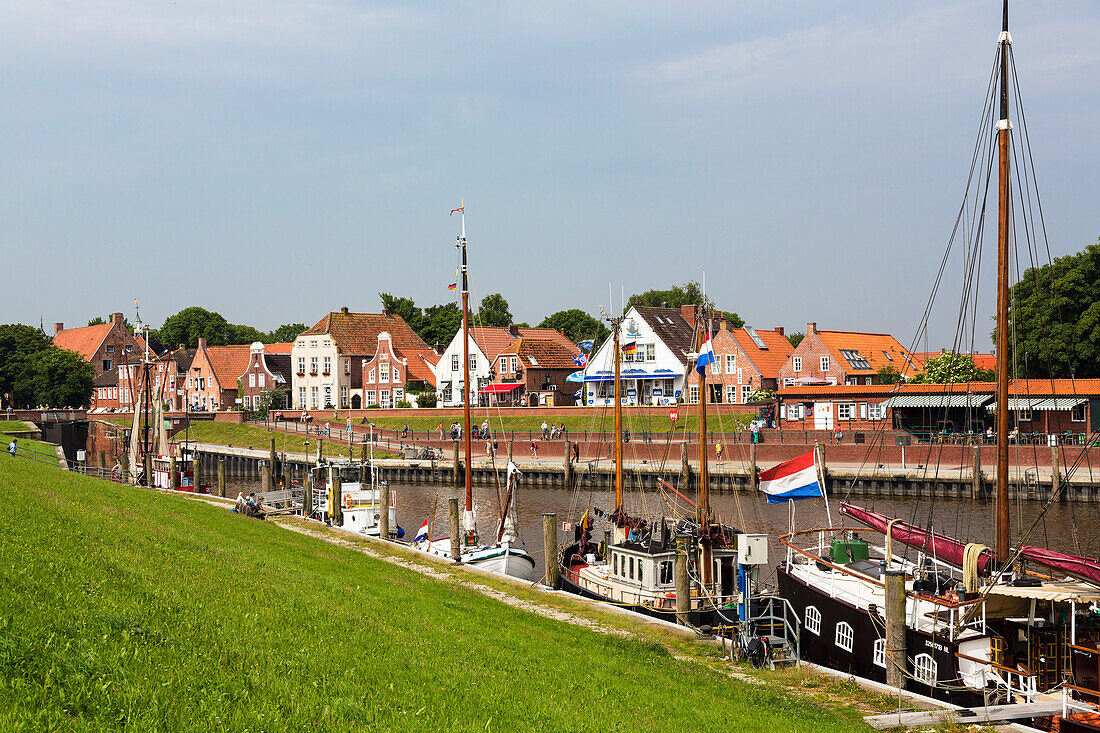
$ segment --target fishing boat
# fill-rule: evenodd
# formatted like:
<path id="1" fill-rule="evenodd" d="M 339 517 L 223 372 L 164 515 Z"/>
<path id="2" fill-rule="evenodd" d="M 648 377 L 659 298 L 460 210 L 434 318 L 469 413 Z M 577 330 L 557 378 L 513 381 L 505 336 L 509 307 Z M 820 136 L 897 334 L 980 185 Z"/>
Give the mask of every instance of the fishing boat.
<path id="1" fill-rule="evenodd" d="M 576 524 L 573 541 L 567 543 L 558 555 L 562 590 L 665 620 L 674 620 L 677 609 L 677 593 L 686 591 L 676 587 L 675 567 L 678 555 L 687 555 L 689 599 L 687 623 L 698 628 L 731 627 L 744 620 L 745 576 L 739 577 L 738 549 L 744 564 L 752 546 L 760 562 L 766 562 L 766 537 L 752 538 L 715 521 L 710 507 L 708 460 L 706 447 L 707 415 L 706 399 L 701 399 L 699 427 L 700 464 L 697 503 L 690 500 L 665 481 L 665 486 L 695 508 L 694 518 L 675 520 L 660 516 L 650 517 L 629 516 L 624 505 L 623 478 L 623 444 L 620 335 L 623 317 L 611 317 L 612 355 L 614 363 L 612 401 L 614 412 L 614 505 L 606 518 L 610 526 L 603 542 L 594 542 L 592 532 L 598 508 L 589 506 Z M 702 309 L 697 311 L 695 345 L 700 353 L 709 341 L 709 324 Z M 705 395 L 706 368 L 697 368 L 701 380 L 700 395 Z M 697 353 L 689 356 L 689 363 L 706 364 Z"/>
<path id="2" fill-rule="evenodd" d="M 520 475 L 514 464 L 509 462 L 507 496 L 501 507 L 501 515 L 493 541 L 483 544 L 477 529 L 477 513 L 472 494 L 472 447 L 470 402 L 473 391 L 470 386 L 470 369 L 469 292 L 464 202 L 450 213 L 460 213 L 461 229 L 455 246 L 460 252 L 461 298 L 463 347 L 462 370 L 463 409 L 464 507 L 462 514 L 462 536 L 458 543 L 460 562 L 483 570 L 532 582 L 537 579 L 535 560 L 527 552 L 516 532 L 514 516 L 514 485 Z M 442 559 L 453 560 L 454 550 L 450 535 L 436 537 L 431 531 L 435 528 L 428 522 L 427 534 L 423 537 L 419 532 L 410 547 L 419 551 Z"/>
<path id="3" fill-rule="evenodd" d="M 996 423 L 995 548 L 956 538 L 845 502 L 840 512 L 860 525 L 793 531 L 780 539 L 787 553 L 777 572 L 780 594 L 790 602 L 801 620 L 802 658 L 873 680 L 901 679 L 905 689 L 962 705 L 1036 701 L 1051 690 L 1072 682 L 1096 690 L 1100 648 L 1100 619 L 1094 610 L 1100 599 L 1100 561 L 1023 544 L 1011 545 L 1009 505 L 1009 316 L 1009 248 L 1013 215 L 1010 171 L 1012 123 L 1010 119 L 1011 37 L 1008 31 L 1008 1 L 1004 0 L 996 66 L 986 110 L 995 121 L 993 133 L 978 141 L 989 162 L 973 166 L 989 181 L 995 166 L 998 178 Z M 886 574 L 898 570 L 904 575 L 904 649 L 886 649 Z M 866 539 L 881 534 L 881 543 Z M 980 225 L 972 236 L 981 238 Z"/>
<path id="4" fill-rule="evenodd" d="M 406 531 L 398 525 L 396 515 L 396 493 L 390 490 L 386 482 L 379 482 L 373 460 L 366 462 L 350 459 L 326 460 L 311 469 L 313 476 L 312 517 L 327 523 L 332 522 L 336 502 L 339 506 L 344 529 L 375 537 L 381 536 L 381 513 L 386 510 L 389 515 L 388 526 L 391 530 L 392 538 L 403 538 Z M 279 492 L 273 492 L 275 502 L 280 501 Z M 265 496 L 265 503 L 274 503 L 271 498 Z M 369 484 L 365 479 L 369 475 Z"/>

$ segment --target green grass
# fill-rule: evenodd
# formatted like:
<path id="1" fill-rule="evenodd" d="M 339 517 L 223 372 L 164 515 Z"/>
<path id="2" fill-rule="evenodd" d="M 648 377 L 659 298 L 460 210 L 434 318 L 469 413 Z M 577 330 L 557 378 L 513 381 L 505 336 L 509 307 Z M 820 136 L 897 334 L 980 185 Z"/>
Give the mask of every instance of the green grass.
<path id="1" fill-rule="evenodd" d="M 16 421 L 0 420 L 0 433 L 24 431 L 28 429 L 25 423 L 21 421 Z"/>
<path id="2" fill-rule="evenodd" d="M 518 610 L 448 582 L 427 579 L 412 572 L 266 523 L 245 519 L 200 502 L 91 479 L 27 461 L 0 461 L 0 487 L 6 496 L 0 520 L 0 730 L 416 730 L 635 730 L 853 731 L 866 729 L 796 695 L 739 682 L 697 663 L 674 659 L 663 646 L 608 636 Z"/>

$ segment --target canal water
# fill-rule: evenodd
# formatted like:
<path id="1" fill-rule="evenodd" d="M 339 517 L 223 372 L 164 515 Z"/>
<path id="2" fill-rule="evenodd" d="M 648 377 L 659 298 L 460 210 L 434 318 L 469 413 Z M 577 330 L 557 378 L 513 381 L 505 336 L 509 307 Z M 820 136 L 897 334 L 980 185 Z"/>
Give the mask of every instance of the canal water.
<path id="1" fill-rule="evenodd" d="M 961 540 L 994 545 L 991 500 L 912 498 L 853 498 L 854 504 L 922 526 L 930 524 L 936 531 Z M 561 521 L 576 521 L 589 506 L 606 513 L 614 498 L 607 489 L 570 490 L 546 486 L 526 487 L 518 486 L 516 504 L 520 535 L 527 549 L 541 564 L 543 547 L 542 514 L 556 513 L 559 524 L 559 534 L 564 540 Z M 1097 558 L 1100 554 L 1100 504 L 1055 503 L 1033 529 L 1027 543 Z M 780 544 L 773 539 L 789 531 L 790 511 L 788 504 L 768 504 L 762 495 L 723 493 L 711 495 L 712 508 L 722 523 L 747 531 L 771 536 L 770 565 L 775 565 L 781 558 Z M 433 522 L 433 535 L 448 534 L 448 498 L 462 498 L 462 491 L 448 485 L 430 484 L 390 484 L 397 495 L 397 520 L 410 538 L 426 518 Z M 643 516 L 682 516 L 693 512 L 690 506 L 672 494 L 653 491 L 629 491 L 625 498 L 628 513 Z M 478 528 L 484 542 L 494 537 L 499 516 L 497 489 L 492 486 L 476 486 L 473 495 L 478 512 Z M 807 499 L 794 503 L 794 526 L 797 531 L 830 525 L 822 499 Z M 1012 539 L 1015 544 L 1022 531 L 1029 530 L 1045 504 L 1021 499 L 1011 502 Z M 259 491 L 259 481 L 239 478 L 227 481 L 227 493 Z M 839 514 L 840 496 L 833 496 L 830 508 L 834 526 L 859 526 L 857 522 Z M 607 525 L 599 518 L 594 525 L 594 536 L 600 537 Z"/>

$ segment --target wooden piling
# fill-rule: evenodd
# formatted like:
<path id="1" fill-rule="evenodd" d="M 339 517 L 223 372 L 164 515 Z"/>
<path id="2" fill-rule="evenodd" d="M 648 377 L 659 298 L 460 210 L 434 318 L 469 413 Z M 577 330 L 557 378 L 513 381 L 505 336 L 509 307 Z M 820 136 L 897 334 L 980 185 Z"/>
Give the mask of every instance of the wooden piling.
<path id="1" fill-rule="evenodd" d="M 330 492 L 329 510 L 330 520 L 333 526 L 343 526 L 342 503 L 342 479 L 339 475 L 332 478 L 332 484 Z"/>
<path id="2" fill-rule="evenodd" d="M 680 490 L 685 493 L 690 491 L 691 470 L 688 458 L 687 443 L 681 443 L 681 465 Z"/>
<path id="3" fill-rule="evenodd" d="M 173 491 L 178 491 L 179 487 L 179 478 L 177 468 L 177 461 L 175 457 L 169 457 L 169 488 Z"/>
<path id="4" fill-rule="evenodd" d="M 459 441 L 453 441 L 453 462 L 452 479 L 455 486 L 459 485 L 460 481 L 459 449 Z"/>
<path id="5" fill-rule="evenodd" d="M 568 487 L 572 486 L 573 478 L 573 465 L 571 451 L 571 442 L 568 440 L 564 440 L 564 485 Z"/>
<path id="6" fill-rule="evenodd" d="M 129 454 L 125 451 L 119 454 L 119 460 L 122 476 L 122 480 L 127 483 L 131 483 L 131 478 L 129 468 Z"/>
<path id="7" fill-rule="evenodd" d="M 272 470 L 270 464 L 265 464 L 261 466 L 261 493 L 264 494 L 270 493 L 272 489 Z"/>
<path id="8" fill-rule="evenodd" d="M 313 472 L 307 470 L 303 478 L 303 517 L 309 517 L 313 512 Z"/>
<path id="9" fill-rule="evenodd" d="M 200 489 L 202 482 L 202 464 L 197 452 L 192 462 L 193 484 L 195 494 L 200 493 Z"/>
<path id="10" fill-rule="evenodd" d="M 904 582 L 905 578 L 904 570 L 899 569 L 886 569 L 885 574 L 885 596 L 886 638 L 885 645 L 887 668 L 887 685 L 898 688 L 904 688 L 906 675 L 906 631 L 905 614 L 906 608 Z"/>
<path id="11" fill-rule="evenodd" d="M 510 440 L 507 445 L 508 445 L 508 461 L 513 463 L 514 449 L 514 442 Z"/>
<path id="12" fill-rule="evenodd" d="M 677 538 L 676 543 L 677 551 L 675 565 L 675 571 L 676 619 L 679 625 L 688 625 L 690 608 L 690 590 L 688 574 L 688 540 L 684 538 Z"/>
<path id="13" fill-rule="evenodd" d="M 223 459 L 218 461 L 217 472 L 217 491 L 219 496 L 223 498 L 227 498 L 226 465 L 226 461 Z"/>
<path id="14" fill-rule="evenodd" d="M 558 532 L 557 515 L 553 513 L 543 513 L 544 565 L 545 569 L 544 578 L 546 585 L 552 588 L 558 588 L 558 564 L 557 560 Z"/>
<path id="15" fill-rule="evenodd" d="M 316 445 L 316 463 L 319 465 L 323 456 L 323 441 L 319 436 Z"/>
<path id="16" fill-rule="evenodd" d="M 1052 498 L 1058 496 L 1060 488 L 1060 471 L 1058 450 L 1057 446 L 1051 445 L 1051 465 L 1052 487 Z"/>
<path id="17" fill-rule="evenodd" d="M 459 498 L 450 498 L 448 502 L 451 552 L 454 563 L 461 563 L 461 537 L 459 505 Z M 457 454 L 457 441 L 455 444 Z"/>
<path id="18" fill-rule="evenodd" d="M 981 449 L 980 445 L 975 445 L 972 450 L 971 492 L 971 499 L 979 499 L 981 495 L 981 484 L 982 480 L 981 471 Z"/>
<path id="19" fill-rule="evenodd" d="M 384 540 L 390 540 L 389 510 L 390 508 L 390 490 L 388 484 L 380 484 L 377 490 L 378 500 L 380 505 L 379 518 L 379 537 Z"/>

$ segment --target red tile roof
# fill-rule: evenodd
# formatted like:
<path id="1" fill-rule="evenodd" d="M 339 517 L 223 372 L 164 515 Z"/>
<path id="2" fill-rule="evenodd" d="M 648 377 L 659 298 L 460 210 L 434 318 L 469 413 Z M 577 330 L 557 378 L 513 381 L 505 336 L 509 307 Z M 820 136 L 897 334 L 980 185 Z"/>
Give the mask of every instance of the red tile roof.
<path id="1" fill-rule="evenodd" d="M 762 349 L 758 347 L 745 328 L 728 329 L 730 334 L 764 378 L 777 378 L 779 370 L 786 362 L 794 349 L 785 335 L 775 330 L 754 329 L 756 333 L 768 348 Z"/>
<path id="2" fill-rule="evenodd" d="M 372 355 L 376 352 L 378 335 L 383 332 L 389 332 L 394 348 L 429 349 L 427 345 L 408 325 L 401 317 L 390 314 L 357 313 L 342 310 L 328 313 L 310 329 L 304 332 L 301 336 L 327 334 L 331 336 L 342 354 L 349 355 Z"/>
<path id="3" fill-rule="evenodd" d="M 836 385 L 800 385 L 786 386 L 779 389 L 778 393 L 781 397 L 812 396 L 879 395 L 886 396 L 894 394 L 992 394 L 995 390 L 995 382 L 970 382 L 969 383 L 935 384 Z"/>
<path id="4" fill-rule="evenodd" d="M 290 354 L 294 344 L 292 343 L 281 343 L 265 344 L 264 349 L 264 354 Z"/>
<path id="5" fill-rule="evenodd" d="M 436 377 L 432 368 L 441 357 L 429 348 L 418 349 L 412 348 L 394 349 L 398 356 L 407 360 L 407 378 L 420 381 L 431 385 L 436 386 Z"/>
<path id="6" fill-rule="evenodd" d="M 567 348 L 556 339 L 533 338 L 525 337 L 514 341 L 498 353 L 497 358 L 501 355 L 516 355 L 524 368 L 531 368 L 566 369 L 574 371 L 580 368 L 571 358 L 579 353 L 579 349 L 572 344 Z M 530 359 L 534 359 L 534 365 Z"/>
<path id="7" fill-rule="evenodd" d="M 62 349 L 73 351 L 81 355 L 85 361 L 91 360 L 111 329 L 112 323 L 60 330 L 53 338 L 54 345 Z"/>
<path id="8" fill-rule="evenodd" d="M 471 327 L 470 333 L 475 342 L 490 361 L 494 360 L 500 353 L 516 340 L 516 336 L 508 328 L 498 327 Z M 520 339 L 534 339 L 549 340 L 571 349 L 576 353 L 576 349 L 573 343 L 565 336 L 556 330 L 548 328 L 538 328 L 521 327 L 517 329 Z"/>
<path id="9" fill-rule="evenodd" d="M 1060 396 L 1100 396 L 1100 379 L 1019 379 L 1009 381 L 1009 395 Z"/>
<path id="10" fill-rule="evenodd" d="M 824 346 L 829 349 L 837 363 L 850 375 L 872 375 L 882 368 L 890 365 L 903 375 L 911 375 L 921 370 L 924 364 L 915 358 L 906 348 L 891 335 L 887 334 L 857 332 L 816 330 L 816 334 Z M 855 368 L 841 352 L 842 349 L 856 351 L 871 365 L 869 369 Z M 907 361 L 905 355 L 910 355 L 913 361 L 912 368 Z"/>
<path id="11" fill-rule="evenodd" d="M 229 346 L 210 346 L 206 348 L 207 358 L 216 379 L 222 389 L 236 389 L 237 380 L 247 371 L 250 363 L 250 345 L 231 345 Z"/>

